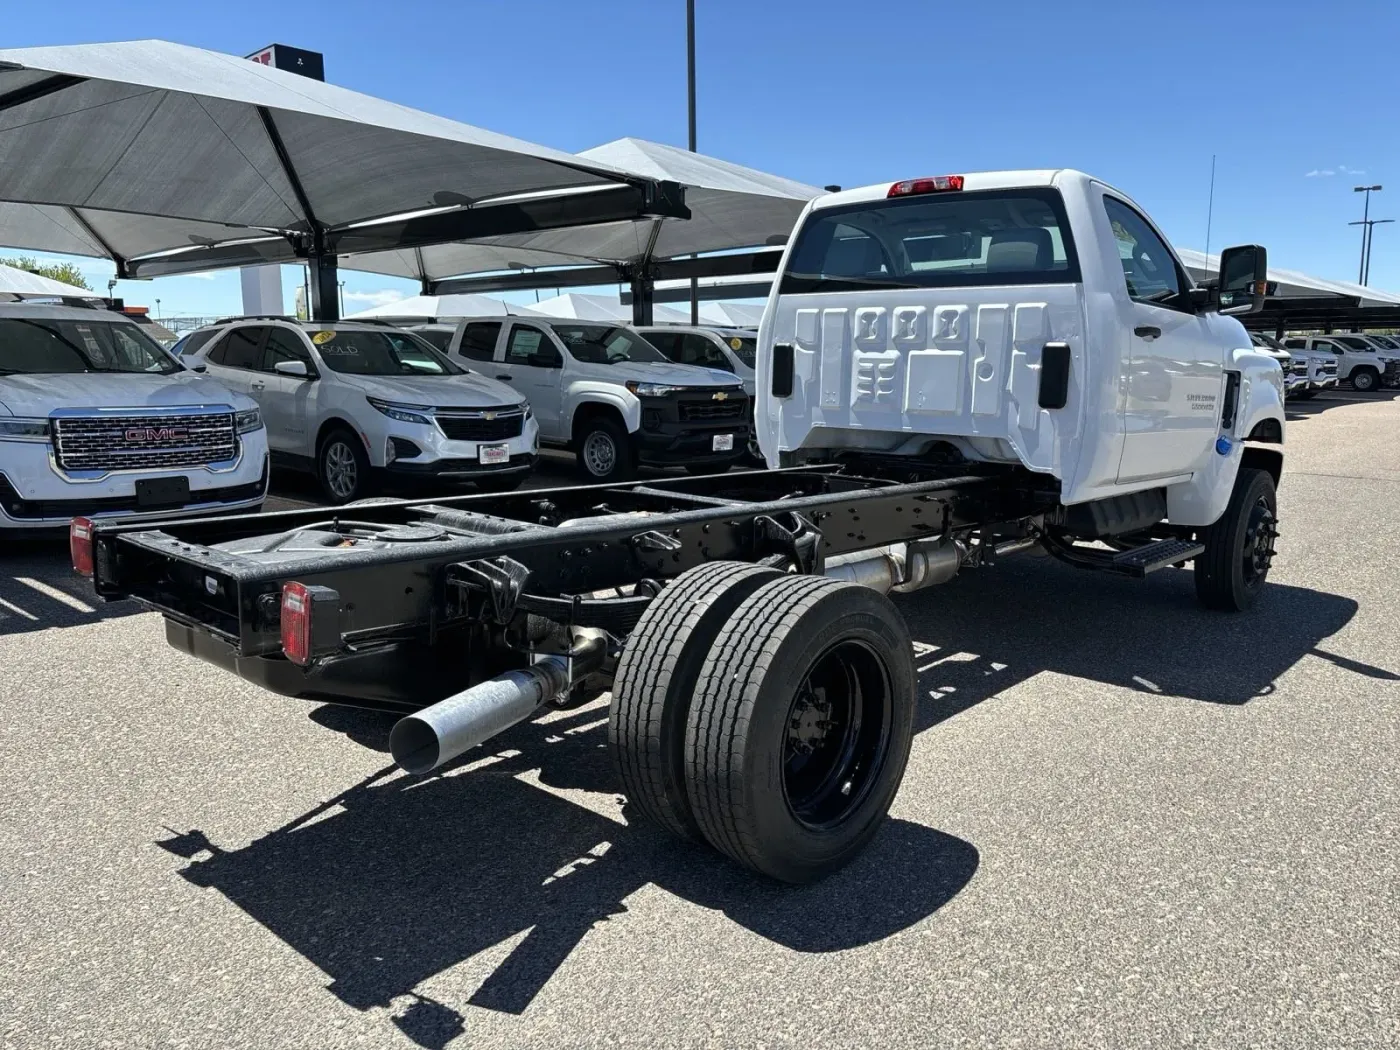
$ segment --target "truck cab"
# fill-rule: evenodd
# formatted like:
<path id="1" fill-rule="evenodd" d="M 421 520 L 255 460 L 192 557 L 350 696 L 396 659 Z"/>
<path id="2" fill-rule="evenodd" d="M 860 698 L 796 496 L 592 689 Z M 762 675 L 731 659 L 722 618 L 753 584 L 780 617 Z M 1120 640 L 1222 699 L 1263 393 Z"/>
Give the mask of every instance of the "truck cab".
<path id="1" fill-rule="evenodd" d="M 540 443 L 576 452 L 582 474 L 590 481 L 611 482 L 633 477 L 638 466 L 682 466 L 697 474 L 724 472 L 744 456 L 752 432 L 750 402 L 738 377 L 727 371 L 673 363 L 632 328 L 609 323 L 538 318 L 468 318 L 460 321 L 449 345 L 450 355 L 477 371 L 512 385 L 528 400 L 539 423 Z"/>
<path id="2" fill-rule="evenodd" d="M 1348 383 L 1357 391 L 1368 392 L 1383 386 L 1394 386 L 1400 383 L 1400 354 L 1381 347 L 1370 339 L 1357 333 L 1322 336 L 1294 336 L 1284 339 L 1284 347 L 1291 353 L 1299 350 L 1332 354 L 1337 362 L 1337 377 L 1339 381 Z"/>
<path id="3" fill-rule="evenodd" d="M 1262 307 L 1264 252 L 1257 245 L 1226 251 L 1223 282 L 1198 288 L 1155 223 L 1127 195 L 1080 171 L 1054 170 L 940 176 L 850 190 L 816 198 L 798 220 L 768 302 L 759 335 L 757 428 L 759 444 L 771 466 L 876 454 L 1014 464 L 1057 479 L 1065 507 L 1111 500 L 1117 508 L 1148 505 L 1174 526 L 1208 526 L 1224 513 L 1240 466 L 1261 465 L 1277 479 L 1281 466 L 1283 375 L 1276 361 L 1256 348 L 1234 314 Z"/>

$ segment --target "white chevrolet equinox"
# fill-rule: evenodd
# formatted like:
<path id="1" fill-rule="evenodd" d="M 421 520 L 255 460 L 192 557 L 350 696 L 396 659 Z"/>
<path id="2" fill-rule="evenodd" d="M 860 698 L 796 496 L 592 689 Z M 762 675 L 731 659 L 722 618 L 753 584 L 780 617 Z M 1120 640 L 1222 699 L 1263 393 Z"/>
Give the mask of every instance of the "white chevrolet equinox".
<path id="1" fill-rule="evenodd" d="M 326 499 L 339 505 L 370 494 L 379 475 L 473 483 L 484 490 L 501 491 L 516 487 L 534 468 L 538 447 L 538 429 L 527 402 L 512 387 L 467 370 L 409 332 L 370 322 L 304 322 L 267 318 L 229 321 L 182 359 L 237 392 L 251 396 L 262 408 L 274 461 L 315 471 Z"/>
<path id="2" fill-rule="evenodd" d="M 67 527 L 74 517 L 148 516 L 159 517 L 255 510 L 263 503 L 268 481 L 267 442 L 258 406 L 209 378 L 191 373 L 121 314 L 101 309 L 6 302 L 0 305 L 0 530 L 7 534 Z"/>

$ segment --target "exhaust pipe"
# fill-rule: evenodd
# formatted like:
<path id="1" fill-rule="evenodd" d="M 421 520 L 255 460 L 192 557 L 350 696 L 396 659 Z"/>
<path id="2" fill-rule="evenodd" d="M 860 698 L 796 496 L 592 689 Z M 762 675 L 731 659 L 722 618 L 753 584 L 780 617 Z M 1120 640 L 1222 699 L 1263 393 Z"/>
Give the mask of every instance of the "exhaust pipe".
<path id="1" fill-rule="evenodd" d="M 883 593 L 907 593 L 946 582 L 956 575 L 966 554 L 966 548 L 959 541 L 923 540 L 887 546 L 836 557 L 827 561 L 825 575 L 829 578 L 858 584 Z"/>
<path id="2" fill-rule="evenodd" d="M 469 688 L 398 721 L 390 733 L 390 751 L 395 762 L 408 773 L 425 774 L 535 714 L 543 705 L 568 693 L 575 674 L 590 668 L 600 661 L 607 641 L 600 631 L 588 635 L 567 655 L 548 655 L 527 669 L 511 671 Z"/>

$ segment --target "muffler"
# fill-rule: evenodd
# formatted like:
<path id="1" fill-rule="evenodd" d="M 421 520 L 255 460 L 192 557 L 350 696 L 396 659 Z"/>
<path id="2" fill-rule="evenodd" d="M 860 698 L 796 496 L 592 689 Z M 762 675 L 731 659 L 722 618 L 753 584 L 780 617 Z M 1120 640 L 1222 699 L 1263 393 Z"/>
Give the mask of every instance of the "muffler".
<path id="1" fill-rule="evenodd" d="M 911 541 L 835 557 L 826 561 L 825 575 L 829 578 L 855 583 L 884 593 L 907 593 L 946 582 L 956 575 L 966 555 L 966 547 L 958 541 L 940 539 Z"/>
<path id="2" fill-rule="evenodd" d="M 544 705 L 567 694 L 575 677 L 600 663 L 607 640 L 601 632 L 578 632 L 581 637 L 570 653 L 544 656 L 529 668 L 511 671 L 469 688 L 398 721 L 390 733 L 390 751 L 395 762 L 408 773 L 425 774 L 534 715 Z"/>

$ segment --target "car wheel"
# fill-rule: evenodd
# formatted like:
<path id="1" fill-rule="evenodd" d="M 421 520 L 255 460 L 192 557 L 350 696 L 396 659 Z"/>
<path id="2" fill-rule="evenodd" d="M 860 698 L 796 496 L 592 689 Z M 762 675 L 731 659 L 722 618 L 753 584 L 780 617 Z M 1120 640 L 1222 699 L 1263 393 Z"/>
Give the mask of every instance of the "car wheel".
<path id="1" fill-rule="evenodd" d="M 1197 599 L 1207 608 L 1225 611 L 1244 611 L 1252 605 L 1263 587 L 1273 559 L 1277 527 L 1276 491 L 1272 476 L 1262 469 L 1240 469 L 1226 512 L 1199 537 L 1207 549 L 1195 559 L 1194 570 Z"/>
<path id="2" fill-rule="evenodd" d="M 349 503 L 365 496 L 370 488 L 369 477 L 370 465 L 362 443 L 354 433 L 344 428 L 337 428 L 326 435 L 321 444 L 317 458 L 318 477 L 324 495 L 329 502 L 339 505 Z"/>
<path id="3" fill-rule="evenodd" d="M 1379 377 L 1377 372 L 1372 369 L 1364 368 L 1352 372 L 1351 382 L 1354 389 L 1359 392 L 1369 392 L 1375 390 L 1379 384 Z"/>
<path id="4" fill-rule="evenodd" d="M 905 622 L 889 599 L 869 588 L 810 576 L 784 575 L 759 587 L 737 609 L 718 635 L 702 667 L 688 715 L 686 739 L 686 795 L 701 832 L 712 846 L 749 868 L 784 882 L 805 883 L 824 877 L 854 859 L 879 829 L 902 781 L 912 742 L 917 687 L 911 642 Z"/>
<path id="5" fill-rule="evenodd" d="M 599 416 L 589 420 L 581 427 L 576 449 L 581 471 L 589 481 L 603 483 L 627 480 L 635 476 L 635 459 L 630 439 L 625 430 L 611 419 Z"/>

